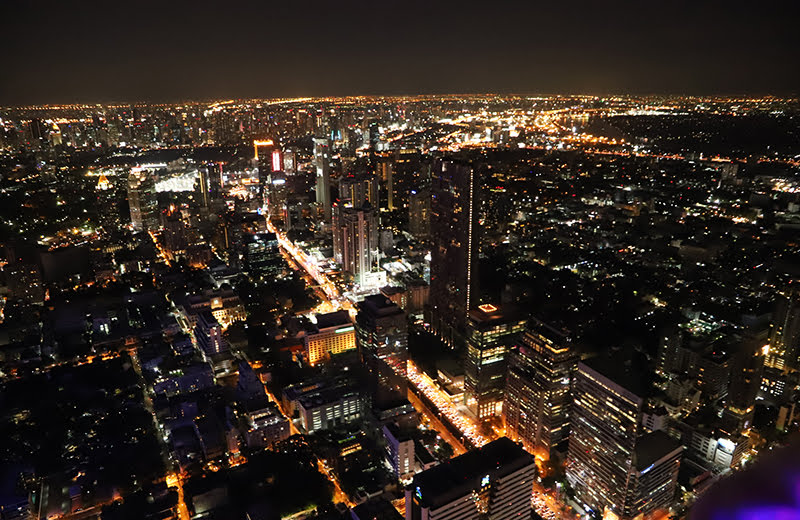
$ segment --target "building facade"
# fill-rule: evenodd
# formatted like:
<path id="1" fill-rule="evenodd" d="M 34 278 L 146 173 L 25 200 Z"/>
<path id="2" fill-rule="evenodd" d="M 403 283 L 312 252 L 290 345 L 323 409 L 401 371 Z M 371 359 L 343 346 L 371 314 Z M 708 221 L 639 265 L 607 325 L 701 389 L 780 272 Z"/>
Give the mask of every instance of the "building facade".
<path id="1" fill-rule="evenodd" d="M 503 520 L 530 518 L 533 486 L 536 474 L 534 458 L 510 439 L 504 437 L 415 475 L 412 483 L 405 491 L 405 520 L 473 520 L 480 519 Z"/>
<path id="2" fill-rule="evenodd" d="M 339 354 L 356 349 L 356 334 L 354 326 L 346 310 L 325 314 L 318 314 L 316 318 L 317 322 L 311 329 L 306 331 L 304 338 L 304 345 L 307 362 L 314 366 L 329 359 L 331 355 Z"/>
<path id="3" fill-rule="evenodd" d="M 514 440 L 521 442 L 526 449 L 546 457 L 554 450 L 564 447 L 569 435 L 569 412 L 571 404 L 571 384 L 577 365 L 577 356 L 572 348 L 569 336 L 542 323 L 523 335 L 519 347 L 510 353 L 503 414 L 507 435 Z"/>
<path id="4" fill-rule="evenodd" d="M 486 304 L 470 311 L 466 337 L 467 349 L 464 368 L 465 378 L 465 405 L 479 419 L 487 419 L 501 415 L 503 399 L 506 383 L 507 355 L 511 346 L 515 344 L 526 327 L 526 320 L 522 319 L 513 309 Z"/>
<path id="5" fill-rule="evenodd" d="M 462 345 L 466 329 L 467 313 L 477 300 L 477 272 L 479 243 L 477 215 L 478 209 L 476 175 L 472 167 L 466 164 L 449 161 L 439 161 L 434 165 L 431 189 L 431 203 L 430 226 L 432 244 L 429 305 L 429 322 L 432 331 L 451 347 Z"/>

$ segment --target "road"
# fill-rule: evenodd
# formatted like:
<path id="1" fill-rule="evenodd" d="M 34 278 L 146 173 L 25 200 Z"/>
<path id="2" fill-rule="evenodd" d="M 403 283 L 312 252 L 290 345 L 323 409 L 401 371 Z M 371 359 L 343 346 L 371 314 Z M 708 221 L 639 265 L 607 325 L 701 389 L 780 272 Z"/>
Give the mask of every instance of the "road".
<path id="1" fill-rule="evenodd" d="M 411 360 L 407 362 L 407 376 L 409 384 L 408 398 L 416 410 L 426 418 L 444 440 L 453 447 L 455 456 L 468 451 L 466 446 L 453 435 L 436 415 L 441 413 L 472 444 L 479 447 L 501 436 L 502 432 L 496 429 L 488 437 L 481 433 L 481 427 L 475 420 L 460 411 L 451 401 L 448 395 L 426 374 L 417 368 Z M 282 249 L 293 268 L 301 267 L 318 285 L 315 289 L 323 302 L 333 305 L 342 305 L 342 301 L 350 303 L 342 298 L 338 290 L 316 266 L 305 253 L 292 243 L 268 222 L 268 229 L 276 234 Z M 532 497 L 532 507 L 542 514 L 543 518 L 557 520 L 576 520 L 576 514 L 568 512 L 565 505 L 560 502 L 537 484 Z M 343 492 L 336 478 L 318 458 L 318 469 L 333 483 L 335 490 L 335 501 L 343 502 L 351 508 L 354 504 Z M 433 410 L 415 395 L 415 391 L 423 395 L 437 408 Z M 269 393 L 270 398 L 275 402 L 284 414 L 280 402 Z M 290 427 L 293 434 L 300 433 L 290 420 Z"/>
<path id="2" fill-rule="evenodd" d="M 355 504 L 342 489 L 337 477 L 323 461 L 317 458 L 316 462 L 318 471 L 324 475 L 330 481 L 334 488 L 334 494 L 333 499 L 334 503 L 343 503 L 349 507 L 353 507 Z M 274 402 L 283 415 L 289 419 L 289 426 L 291 435 L 303 435 L 291 419 L 290 415 L 283 409 L 282 402 L 273 395 L 265 385 L 268 398 Z"/>

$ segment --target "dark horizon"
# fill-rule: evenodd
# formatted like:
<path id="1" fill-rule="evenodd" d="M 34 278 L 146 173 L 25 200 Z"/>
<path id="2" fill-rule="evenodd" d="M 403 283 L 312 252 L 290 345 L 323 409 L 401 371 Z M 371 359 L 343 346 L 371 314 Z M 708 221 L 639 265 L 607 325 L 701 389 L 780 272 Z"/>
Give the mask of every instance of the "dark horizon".
<path id="1" fill-rule="evenodd" d="M 493 6 L 488 10 L 476 1 L 429 5 L 418 2 L 374 5 L 359 1 L 344 5 L 310 1 L 302 5 L 235 1 L 220 6 L 183 2 L 140 2 L 135 10 L 126 5 L 89 2 L 76 6 L 47 1 L 41 3 L 5 5 L 0 9 L 0 34 L 4 34 L 4 81 L 0 83 L 0 105 L 118 102 L 170 102 L 191 99 L 235 99 L 374 95 L 378 96 L 465 93 L 596 93 L 600 95 L 797 95 L 800 86 L 799 47 L 793 32 L 797 7 L 787 2 L 754 12 L 749 3 L 676 3 L 667 5 L 623 3 L 615 4 Z"/>

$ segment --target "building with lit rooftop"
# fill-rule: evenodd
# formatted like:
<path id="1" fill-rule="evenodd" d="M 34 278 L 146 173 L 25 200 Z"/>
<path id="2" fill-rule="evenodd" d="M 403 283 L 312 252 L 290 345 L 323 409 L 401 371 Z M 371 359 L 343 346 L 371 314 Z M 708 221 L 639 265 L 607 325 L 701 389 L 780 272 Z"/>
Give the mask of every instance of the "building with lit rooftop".
<path id="1" fill-rule="evenodd" d="M 357 348 L 355 327 L 347 311 L 343 310 L 326 314 L 317 314 L 315 323 L 306 331 L 303 339 L 306 359 L 309 364 L 315 365 L 328 360 L 331 356 L 354 350 Z"/>
<path id="2" fill-rule="evenodd" d="M 469 312 L 466 341 L 467 347 L 464 369 L 465 376 L 464 397 L 467 408 L 479 419 L 487 419 L 500 415 L 506 383 L 507 355 L 511 347 L 519 340 L 519 336 L 526 329 L 526 323 L 513 308 L 484 304 Z"/>

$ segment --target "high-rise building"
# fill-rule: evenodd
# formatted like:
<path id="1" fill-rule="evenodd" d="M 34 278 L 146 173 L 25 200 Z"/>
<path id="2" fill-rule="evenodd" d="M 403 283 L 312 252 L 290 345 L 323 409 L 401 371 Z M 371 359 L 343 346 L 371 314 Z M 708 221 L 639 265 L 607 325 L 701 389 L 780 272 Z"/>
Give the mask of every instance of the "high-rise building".
<path id="1" fill-rule="evenodd" d="M 674 499 L 679 469 L 684 449 L 680 443 L 662 431 L 657 430 L 640 437 L 637 441 L 632 460 L 632 466 L 629 472 L 628 491 L 628 497 L 626 501 L 630 503 L 627 516 L 623 515 L 617 515 L 623 518 L 641 518 L 657 510 L 665 511 L 671 506 Z"/>
<path id="2" fill-rule="evenodd" d="M 790 368 L 797 368 L 800 364 L 797 359 L 800 355 L 800 290 L 792 287 L 779 297 L 774 313 L 769 335 L 769 349 L 766 361 L 766 366 L 779 369 Z"/>
<path id="3" fill-rule="evenodd" d="M 374 208 L 368 205 L 360 208 L 336 205 L 332 226 L 334 258 L 342 267 L 342 271 L 352 276 L 354 282 L 361 285 L 365 285 L 376 259 L 377 241 L 377 218 Z"/>
<path id="4" fill-rule="evenodd" d="M 280 248 L 277 236 L 273 233 L 257 233 L 246 236 L 244 247 L 244 268 L 248 275 L 253 278 L 273 278 L 279 274 L 283 269 L 284 263 L 280 253 Z"/>
<path id="5" fill-rule="evenodd" d="M 314 365 L 326 361 L 332 356 L 356 349 L 356 335 L 353 323 L 350 318 L 348 312 L 343 310 L 326 314 L 317 314 L 315 324 L 305 333 L 304 342 L 306 357 L 309 364 Z"/>
<path id="6" fill-rule="evenodd" d="M 210 177 L 211 173 L 208 167 L 201 167 L 198 172 L 198 183 L 197 188 L 199 191 L 200 203 L 203 208 L 208 208 L 210 203 L 211 195 Z"/>
<path id="7" fill-rule="evenodd" d="M 420 189 L 411 191 L 409 197 L 409 230 L 412 235 L 419 240 L 424 240 L 430 237 L 430 232 L 431 193 L 428 188 L 422 188 Z"/>
<path id="8" fill-rule="evenodd" d="M 164 226 L 162 237 L 164 247 L 171 255 L 176 256 L 186 251 L 188 244 L 187 229 L 180 217 L 180 213 L 174 211 L 166 216 Z"/>
<path id="9" fill-rule="evenodd" d="M 391 466 L 394 476 L 398 479 L 405 479 L 414 474 L 415 456 L 414 441 L 410 436 L 402 434 L 400 430 L 396 424 L 391 423 L 383 426 L 382 430 L 385 441 L 386 439 L 387 460 Z"/>
<path id="10" fill-rule="evenodd" d="M 349 201 L 349 205 L 356 208 L 365 206 L 368 203 L 371 207 L 376 209 L 380 207 L 379 200 L 378 178 L 374 175 L 370 174 L 357 175 L 342 177 L 339 182 L 339 200 L 341 204 Z"/>
<path id="11" fill-rule="evenodd" d="M 479 419 L 488 419 L 501 414 L 506 378 L 507 354 L 511 346 L 516 343 L 526 326 L 526 320 L 520 318 L 514 310 L 485 304 L 469 312 L 469 321 L 467 327 L 467 350 L 464 368 L 465 378 L 465 390 L 464 397 L 467 408 Z"/>
<path id="12" fill-rule="evenodd" d="M 477 272 L 479 243 L 477 215 L 478 209 L 475 173 L 469 165 L 450 161 L 438 161 L 433 171 L 431 209 L 431 235 L 432 243 L 429 305 L 430 309 L 429 323 L 433 332 L 452 347 L 462 345 L 466 327 L 467 313 L 477 300 Z"/>
<path id="13" fill-rule="evenodd" d="M 575 492 L 576 500 L 605 517 L 629 520 L 668 506 L 674 495 L 681 448 L 659 431 L 645 433 L 642 420 L 649 389 L 645 366 L 636 356 L 613 356 L 597 358 L 578 363 L 573 392 L 567 467 L 567 478 Z"/>
<path id="14" fill-rule="evenodd" d="M 477 519 L 510 520 L 530 517 L 533 485 L 536 474 L 534 458 L 510 439 L 503 437 L 479 448 L 449 460 L 415 475 L 412 483 L 405 491 L 405 520 L 473 520 Z"/>
<path id="15" fill-rule="evenodd" d="M 328 138 L 314 138 L 314 161 L 316 172 L 316 201 L 322 210 L 325 222 L 329 222 L 331 218 L 330 173 L 330 146 Z"/>
<path id="16" fill-rule="evenodd" d="M 532 330 L 524 334 L 518 348 L 510 353 L 503 412 L 506 433 L 509 437 L 522 443 L 526 450 L 547 457 L 555 450 L 565 446 L 569 433 L 569 411 L 571 403 L 571 383 L 577 364 L 578 357 L 571 346 L 571 341 L 568 335 L 544 324 L 532 325 Z"/>
<path id="17" fill-rule="evenodd" d="M 396 209 L 396 200 L 394 190 L 395 190 L 394 173 L 394 166 L 392 161 L 388 159 L 384 159 L 379 162 L 377 170 L 380 177 L 386 187 L 387 201 L 387 207 L 390 211 Z"/>
<path id="18" fill-rule="evenodd" d="M 105 175 L 101 173 L 95 190 L 97 198 L 97 208 L 98 222 L 107 233 L 118 229 L 121 223 L 117 205 L 116 190 L 112 184 Z"/>
<path id="19" fill-rule="evenodd" d="M 739 343 L 731 359 L 730 377 L 728 382 L 725 408 L 723 412 L 723 424 L 727 432 L 733 436 L 737 436 L 750 427 L 754 416 L 756 399 L 761 385 L 765 362 L 769 349 L 763 344 L 764 338 L 754 337 L 744 337 Z"/>
<path id="20" fill-rule="evenodd" d="M 574 386 L 567 468 L 567 478 L 574 489 L 578 500 L 602 514 L 606 508 L 619 515 L 626 509 L 626 492 L 629 473 L 637 438 L 640 432 L 640 421 L 644 405 L 643 390 L 637 377 L 613 369 L 614 360 L 602 358 L 591 365 L 583 362 L 578 363 Z"/>
<path id="21" fill-rule="evenodd" d="M 132 170 L 128 178 L 128 198 L 130 210 L 132 227 L 136 231 L 153 231 L 159 229 L 159 223 L 158 204 L 154 178 L 148 170 L 142 169 Z"/>
<path id="22" fill-rule="evenodd" d="M 362 301 L 358 303 L 358 312 L 356 320 L 357 339 L 362 358 L 369 368 L 380 376 L 390 371 L 405 376 L 406 370 L 408 337 L 407 326 L 407 318 L 402 309 L 382 294 L 369 295 Z"/>

